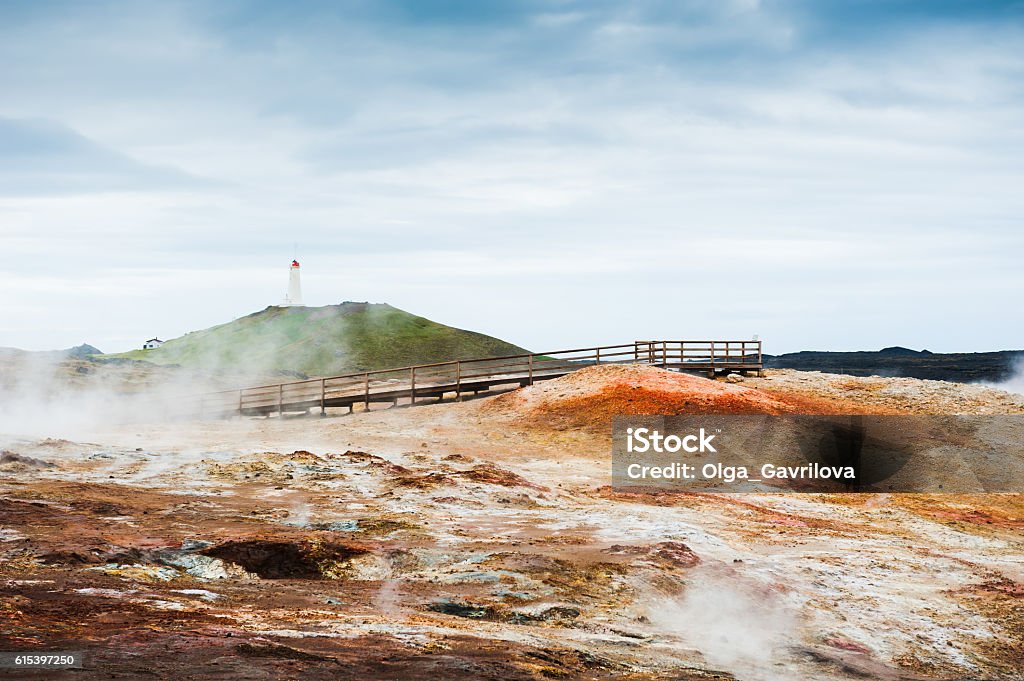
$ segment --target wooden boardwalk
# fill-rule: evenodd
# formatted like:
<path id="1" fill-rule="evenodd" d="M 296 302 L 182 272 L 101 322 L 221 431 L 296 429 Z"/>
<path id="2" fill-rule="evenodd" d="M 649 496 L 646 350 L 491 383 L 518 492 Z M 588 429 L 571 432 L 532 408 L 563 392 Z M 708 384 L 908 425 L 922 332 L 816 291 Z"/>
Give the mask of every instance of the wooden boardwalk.
<path id="1" fill-rule="evenodd" d="M 464 395 L 496 389 L 530 385 L 538 381 L 556 378 L 589 366 L 611 364 L 647 364 L 674 370 L 706 372 L 710 375 L 727 372 L 759 372 L 763 368 L 761 342 L 751 340 L 663 341 L 637 341 L 628 344 L 435 363 L 258 386 L 206 394 L 200 397 L 199 414 L 211 416 L 251 416 L 308 412 L 317 409 L 324 415 L 329 408 L 346 408 L 351 412 L 358 404 L 368 410 L 373 403 L 412 404 L 431 398 L 442 400 L 447 394 L 460 401 Z"/>

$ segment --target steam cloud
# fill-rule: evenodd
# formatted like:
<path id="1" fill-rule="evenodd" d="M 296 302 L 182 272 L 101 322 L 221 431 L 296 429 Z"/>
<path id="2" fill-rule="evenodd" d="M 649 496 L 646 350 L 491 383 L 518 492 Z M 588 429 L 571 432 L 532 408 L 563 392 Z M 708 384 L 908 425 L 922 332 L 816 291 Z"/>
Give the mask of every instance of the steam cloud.
<path id="1" fill-rule="evenodd" d="M 682 645 L 699 651 L 709 667 L 730 673 L 744 681 L 765 681 L 778 678 L 772 668 L 787 661 L 789 647 L 798 639 L 798 620 L 795 613 L 779 594 L 761 586 L 745 583 L 735 574 L 722 574 L 717 569 L 698 569 L 691 573 L 684 596 L 655 606 L 649 615 L 652 623 L 678 638 Z"/>
<path id="2" fill-rule="evenodd" d="M 66 357 L 59 353 L 34 353 L 7 350 L 0 359 L 0 434 L 75 438 L 108 426 L 129 422 L 158 422 L 191 415 L 188 410 L 197 395 L 213 387 L 194 373 L 176 369 L 97 363 Z"/>
<path id="3" fill-rule="evenodd" d="M 996 383 L 988 383 L 989 386 L 995 388 L 1018 394 L 1024 395 L 1024 355 L 1015 361 L 1012 368 L 1011 376 L 1003 381 Z"/>

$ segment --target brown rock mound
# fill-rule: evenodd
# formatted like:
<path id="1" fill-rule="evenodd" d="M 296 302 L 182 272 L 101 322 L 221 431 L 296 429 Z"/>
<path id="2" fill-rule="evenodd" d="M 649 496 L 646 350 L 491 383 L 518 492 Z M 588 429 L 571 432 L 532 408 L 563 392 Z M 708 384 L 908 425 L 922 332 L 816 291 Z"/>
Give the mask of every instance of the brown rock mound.
<path id="1" fill-rule="evenodd" d="M 793 406 L 761 390 L 643 365 L 608 365 L 585 368 L 563 377 L 540 383 L 494 398 L 488 406 L 488 410 L 558 428 L 606 429 L 615 415 L 666 415 L 711 413 L 718 414 L 776 414 L 796 411 Z"/>

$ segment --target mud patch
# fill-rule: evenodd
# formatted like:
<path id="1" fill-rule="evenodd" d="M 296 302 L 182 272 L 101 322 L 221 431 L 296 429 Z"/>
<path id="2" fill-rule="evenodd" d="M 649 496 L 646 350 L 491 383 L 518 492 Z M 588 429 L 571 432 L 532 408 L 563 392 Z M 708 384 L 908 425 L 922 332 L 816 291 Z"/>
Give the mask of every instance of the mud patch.
<path id="1" fill-rule="evenodd" d="M 645 562 L 665 567 L 691 568 L 697 565 L 701 562 L 699 557 L 687 546 L 681 542 L 667 541 L 652 546 L 614 545 L 604 551 L 610 554 L 636 556 L 643 558 Z"/>
<path id="2" fill-rule="evenodd" d="M 40 554 L 36 557 L 40 562 L 47 565 L 59 565 L 72 566 L 92 564 L 99 564 L 105 562 L 101 557 L 92 552 L 85 550 L 57 550 Z"/>
<path id="3" fill-rule="evenodd" d="M 461 480 L 467 480 L 483 484 L 504 487 L 521 487 L 543 492 L 548 492 L 549 488 L 536 484 L 513 472 L 492 464 L 482 464 L 468 470 L 447 472 L 433 472 L 423 475 L 406 475 L 399 478 L 397 483 L 401 486 L 427 489 L 446 484 L 454 484 Z"/>
<path id="4" fill-rule="evenodd" d="M 241 643 L 234 650 L 240 655 L 246 657 L 255 657 L 272 658 L 292 660 L 336 662 L 333 658 L 306 652 L 284 645 L 276 644 Z"/>
<path id="5" fill-rule="evenodd" d="M 229 541 L 203 551 L 203 555 L 240 566 L 247 572 L 253 573 L 264 579 L 340 579 L 346 577 L 352 558 L 370 553 L 366 548 L 348 544 L 315 541 L 295 542 L 264 540 Z"/>
<path id="6" fill-rule="evenodd" d="M 512 609 L 502 605 L 478 604 L 449 599 L 444 599 L 430 603 L 427 607 L 428 611 L 464 618 L 524 625 L 533 625 L 547 623 L 565 626 L 570 624 L 582 614 L 580 610 L 574 607 L 565 605 L 555 605 L 529 609 Z"/>
<path id="7" fill-rule="evenodd" d="M 5 450 L 0 453 L 0 470 L 12 472 L 20 470 L 37 469 L 47 469 L 56 468 L 56 464 L 43 460 L 21 455 L 13 451 Z"/>
<path id="8" fill-rule="evenodd" d="M 406 475 L 411 473 L 410 469 L 398 464 L 395 464 L 379 456 L 360 451 L 349 450 L 339 457 L 348 463 L 366 465 L 371 468 L 380 469 L 388 473 L 395 475 Z"/>

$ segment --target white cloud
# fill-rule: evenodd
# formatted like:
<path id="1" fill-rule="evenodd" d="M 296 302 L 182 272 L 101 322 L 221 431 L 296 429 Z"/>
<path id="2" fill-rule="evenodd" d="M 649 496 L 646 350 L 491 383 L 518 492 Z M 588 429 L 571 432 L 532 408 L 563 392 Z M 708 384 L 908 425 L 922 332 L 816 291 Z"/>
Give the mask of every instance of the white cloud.
<path id="1" fill-rule="evenodd" d="M 293 242 L 300 244 L 310 302 L 371 299 L 538 348 L 626 340 L 628 336 L 760 334 L 775 350 L 903 344 L 969 351 L 1021 345 L 1018 320 L 989 321 L 1017 302 L 1023 150 L 1020 27 L 925 26 L 866 45 L 818 38 L 795 13 L 742 3 L 687 3 L 680 16 L 653 17 L 639 9 L 554 7 L 514 25 L 387 24 L 358 15 L 273 24 L 256 15 L 235 23 L 208 5 L 116 5 L 104 12 L 79 6 L 65 16 L 0 28 L 0 76 L 0 118 L 47 121 L 80 142 L 74 186 L 58 181 L 68 154 L 33 175 L 0 145 L 0 228 L 7 257 L 1 265 L 0 344 L 49 349 L 87 341 L 111 351 L 130 347 L 136 337 L 169 336 L 253 311 L 281 299 Z M 151 169 L 168 169 L 206 183 L 168 183 Z M 845 309 L 851 329 L 822 318 Z"/>

